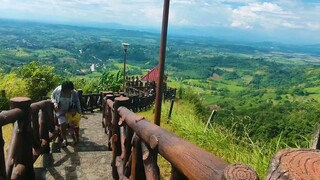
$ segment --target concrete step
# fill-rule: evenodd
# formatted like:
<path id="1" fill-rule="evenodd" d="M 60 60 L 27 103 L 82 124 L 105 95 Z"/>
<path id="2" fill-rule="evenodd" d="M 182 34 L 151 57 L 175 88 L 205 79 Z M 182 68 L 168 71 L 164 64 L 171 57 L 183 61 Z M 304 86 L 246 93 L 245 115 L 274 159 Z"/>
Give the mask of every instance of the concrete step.
<path id="1" fill-rule="evenodd" d="M 62 179 L 75 180 L 81 179 L 86 180 L 104 179 L 103 180 L 113 179 L 111 174 L 112 170 L 111 166 L 112 156 L 112 152 L 108 151 L 108 137 L 101 125 L 101 120 L 102 114 L 100 113 L 85 114 L 89 118 L 80 120 L 80 142 L 75 146 L 71 144 L 72 140 L 70 135 L 67 136 L 69 142 L 67 147 L 61 147 L 58 139 L 51 143 L 51 154 L 45 154 L 40 156 L 40 165 L 35 168 L 36 176 L 36 180 L 41 180 L 45 179 L 50 180 L 58 180 Z"/>
<path id="2" fill-rule="evenodd" d="M 112 153 L 109 151 L 102 151 L 80 152 L 72 152 L 67 148 L 63 148 L 61 153 L 44 154 L 43 157 L 43 163 L 42 167 L 35 168 L 36 175 L 36 179 L 40 180 L 47 179 L 45 180 L 62 179 L 85 179 L 83 180 L 90 179 L 112 179 L 111 168 Z"/>

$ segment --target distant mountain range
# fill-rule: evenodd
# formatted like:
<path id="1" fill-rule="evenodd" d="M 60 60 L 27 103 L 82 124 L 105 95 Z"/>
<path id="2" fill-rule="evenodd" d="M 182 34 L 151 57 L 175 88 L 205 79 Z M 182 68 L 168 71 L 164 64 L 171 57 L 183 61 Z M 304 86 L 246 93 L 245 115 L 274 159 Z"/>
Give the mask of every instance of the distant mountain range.
<path id="1" fill-rule="evenodd" d="M 308 45 L 300 44 L 283 43 L 268 41 L 255 41 L 249 38 L 247 40 L 245 35 L 241 36 L 237 34 L 234 34 L 230 31 L 224 31 L 224 34 L 220 36 L 214 36 L 214 33 L 221 34 L 222 29 L 218 29 L 208 32 L 210 30 L 200 29 L 195 27 L 182 29 L 184 28 L 169 27 L 168 40 L 169 38 L 168 44 L 170 44 L 170 39 L 174 39 L 174 42 L 180 42 L 183 46 L 187 45 L 196 45 L 202 48 L 209 48 L 214 47 L 222 51 L 226 50 L 230 52 L 247 53 L 252 54 L 258 52 L 268 53 L 272 52 L 297 53 L 305 53 L 314 56 L 320 57 L 320 44 L 312 44 Z M 88 32 L 97 30 L 101 32 L 109 33 L 120 37 L 129 37 L 142 38 L 147 37 L 144 39 L 150 38 L 158 40 L 160 39 L 160 29 L 144 27 L 127 26 L 125 25 L 114 23 L 77 23 L 65 25 L 63 24 L 52 24 L 44 22 L 37 22 L 16 20 L 4 19 L 0 19 L 0 27 L 13 26 L 19 27 L 38 26 L 48 26 L 66 28 L 72 30 L 77 30 L 80 28 L 84 31 Z M 175 43 L 175 47 L 180 44 Z M 108 29 L 107 31 L 103 31 L 103 29 Z M 206 36 L 211 34 L 213 36 Z"/>
<path id="2" fill-rule="evenodd" d="M 228 28 L 222 27 L 202 27 L 180 26 L 174 26 L 169 23 L 168 32 L 168 36 L 174 36 L 191 37 L 189 36 L 202 37 L 207 38 L 211 40 L 228 41 L 233 43 L 235 42 L 248 43 L 252 44 L 253 43 L 270 42 L 278 44 L 302 45 L 315 46 L 319 46 L 319 43 L 310 43 L 310 39 L 307 34 L 301 36 L 285 38 L 285 37 L 280 38 L 276 38 L 269 34 L 245 30 Z M 70 22 L 66 23 L 56 22 L 47 22 L 25 21 L 21 20 L 1 19 L 0 17 L 0 23 L 8 23 L 17 22 L 24 23 L 22 22 L 34 23 L 55 24 L 64 25 L 68 25 L 82 27 L 102 28 L 113 29 L 117 29 L 138 31 L 159 34 L 161 33 L 161 27 L 133 26 L 116 23 L 105 23 L 83 22 Z M 289 33 L 291 32 L 280 32 L 283 34 Z M 278 39 L 276 40 L 270 40 L 272 39 Z"/>

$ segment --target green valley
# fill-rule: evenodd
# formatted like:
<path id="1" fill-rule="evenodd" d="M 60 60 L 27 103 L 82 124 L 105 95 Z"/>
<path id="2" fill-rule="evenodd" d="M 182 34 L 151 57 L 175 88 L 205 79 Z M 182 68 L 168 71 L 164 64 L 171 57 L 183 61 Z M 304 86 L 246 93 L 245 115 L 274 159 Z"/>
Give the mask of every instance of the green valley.
<path id="1" fill-rule="evenodd" d="M 200 120 L 206 121 L 210 114 L 213 106 L 218 112 L 214 122 L 219 125 L 232 131 L 239 139 L 248 137 L 258 143 L 275 140 L 281 137 L 284 146 L 299 147 L 307 147 L 315 126 L 319 120 L 320 82 L 320 45 L 294 45 L 270 42 L 233 42 L 207 37 L 185 36 L 175 36 L 168 33 L 165 73 L 169 76 L 169 86 L 178 88 L 178 98 L 191 100 L 196 107 Z M 0 20 L 0 89 L 5 89 L 8 84 L 4 83 L 10 72 L 15 72 L 24 66 L 35 60 L 39 65 L 46 65 L 54 67 L 53 72 L 62 78 L 66 77 L 75 81 L 78 88 L 93 91 L 105 90 L 103 86 L 98 86 L 98 78 L 104 74 L 108 76 L 122 70 L 123 56 L 122 42 L 130 43 L 127 56 L 128 75 L 141 75 L 158 64 L 160 34 L 138 31 L 134 31 L 119 29 L 109 29 L 46 24 L 27 22 Z M 91 72 L 89 68 L 93 63 L 95 67 L 95 72 Z"/>

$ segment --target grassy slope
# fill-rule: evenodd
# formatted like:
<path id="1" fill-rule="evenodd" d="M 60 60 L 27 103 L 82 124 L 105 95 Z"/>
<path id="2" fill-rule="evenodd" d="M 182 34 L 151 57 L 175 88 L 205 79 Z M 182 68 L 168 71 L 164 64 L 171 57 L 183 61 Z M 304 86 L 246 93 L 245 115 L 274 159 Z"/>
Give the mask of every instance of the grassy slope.
<path id="1" fill-rule="evenodd" d="M 4 148 L 5 152 L 6 150 L 10 144 L 11 137 L 13 129 L 13 125 L 11 124 L 9 124 L 2 127 L 2 133 L 5 144 Z"/>
<path id="2" fill-rule="evenodd" d="M 171 121 L 167 122 L 168 111 L 170 104 L 169 102 L 163 104 L 161 125 L 162 127 L 191 142 L 220 158 L 230 163 L 234 163 L 239 162 L 247 164 L 256 170 L 262 180 L 266 175 L 269 163 L 274 153 L 278 151 L 278 146 L 279 142 L 265 144 L 262 148 L 251 142 L 249 137 L 247 142 L 239 143 L 232 133 L 213 124 L 213 127 L 204 133 L 205 123 L 198 118 L 194 112 L 194 108 L 190 103 L 183 101 L 177 101 L 174 105 Z M 161 171 L 161 175 L 164 179 L 168 179 L 170 175 L 170 164 L 161 158 L 159 162 Z M 152 110 L 140 113 L 148 119 L 153 119 Z"/>

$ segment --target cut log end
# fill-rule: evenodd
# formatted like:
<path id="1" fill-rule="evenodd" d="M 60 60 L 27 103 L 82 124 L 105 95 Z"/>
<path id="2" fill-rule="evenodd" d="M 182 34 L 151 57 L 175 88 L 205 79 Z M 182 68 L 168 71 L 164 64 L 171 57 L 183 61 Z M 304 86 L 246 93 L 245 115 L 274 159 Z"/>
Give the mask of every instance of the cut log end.
<path id="1" fill-rule="evenodd" d="M 255 171 L 250 167 L 248 165 L 236 163 L 237 164 L 232 164 L 226 167 L 224 171 L 224 180 L 259 180 L 259 177 Z"/>
<path id="2" fill-rule="evenodd" d="M 313 149 L 285 149 L 276 154 L 272 160 L 269 167 L 268 174 L 266 180 L 288 179 L 320 179 L 320 151 Z"/>
<path id="3" fill-rule="evenodd" d="M 11 99 L 10 100 L 10 101 L 19 103 L 20 102 L 32 101 L 31 100 L 31 99 L 27 97 L 15 97 Z"/>
<path id="4" fill-rule="evenodd" d="M 128 101 L 130 99 L 128 97 L 120 96 L 121 97 L 117 97 L 116 96 L 115 101 Z"/>
<path id="5" fill-rule="evenodd" d="M 30 98 L 26 97 L 17 97 L 10 99 L 10 107 L 13 108 L 21 108 L 26 109 L 30 108 L 31 100 Z"/>

